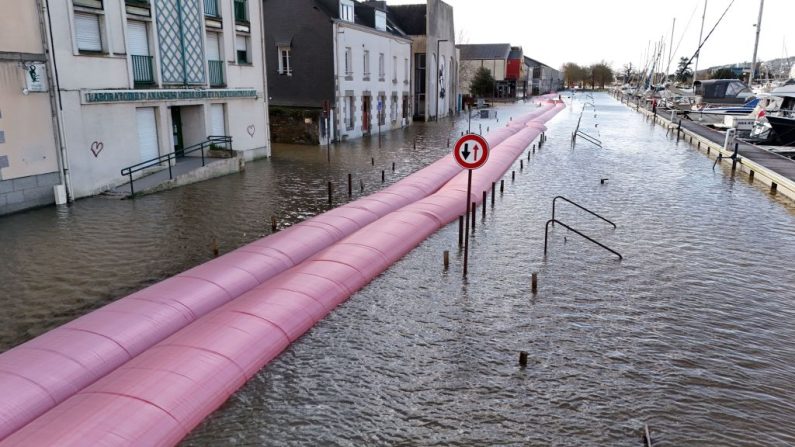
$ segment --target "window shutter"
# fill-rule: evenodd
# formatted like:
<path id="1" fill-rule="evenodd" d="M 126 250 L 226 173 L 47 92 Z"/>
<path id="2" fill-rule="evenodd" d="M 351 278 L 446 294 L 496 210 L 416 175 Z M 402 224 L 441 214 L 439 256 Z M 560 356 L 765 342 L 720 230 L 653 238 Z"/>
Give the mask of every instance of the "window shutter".
<path id="1" fill-rule="evenodd" d="M 102 43 L 100 35 L 100 31 L 99 16 L 92 14 L 85 14 L 75 13 L 75 31 L 78 50 L 97 51 L 102 51 Z"/>
<path id="2" fill-rule="evenodd" d="M 220 53 L 219 41 L 219 37 L 218 33 L 211 32 L 207 34 L 207 60 L 219 61 L 221 60 Z"/>
<path id="3" fill-rule="evenodd" d="M 128 24 L 128 50 L 131 55 L 146 56 L 150 55 L 148 43 L 148 39 L 146 26 L 145 22 L 131 21 Z"/>

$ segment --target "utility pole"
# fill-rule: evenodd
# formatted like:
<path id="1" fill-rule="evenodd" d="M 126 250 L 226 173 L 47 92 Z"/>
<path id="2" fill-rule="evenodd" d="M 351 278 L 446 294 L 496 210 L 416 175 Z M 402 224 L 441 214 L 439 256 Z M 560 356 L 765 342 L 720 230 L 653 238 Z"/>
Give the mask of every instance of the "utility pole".
<path id="1" fill-rule="evenodd" d="M 707 7 L 707 0 L 705 0 L 704 5 L 704 10 L 702 16 L 701 30 L 700 31 L 698 45 L 699 43 L 699 49 L 696 54 L 695 61 L 693 76 L 693 86 L 697 79 L 697 73 L 700 51 L 700 47 L 702 43 L 703 30 L 704 26 L 705 18 Z"/>
<path id="2" fill-rule="evenodd" d="M 760 5 L 759 12 L 758 21 L 756 25 L 756 33 L 755 42 L 752 61 L 749 78 L 748 85 L 750 87 L 752 83 L 754 78 L 757 58 L 757 52 L 758 46 L 761 27 L 761 23 L 763 10 L 764 0 L 760 0 Z"/>

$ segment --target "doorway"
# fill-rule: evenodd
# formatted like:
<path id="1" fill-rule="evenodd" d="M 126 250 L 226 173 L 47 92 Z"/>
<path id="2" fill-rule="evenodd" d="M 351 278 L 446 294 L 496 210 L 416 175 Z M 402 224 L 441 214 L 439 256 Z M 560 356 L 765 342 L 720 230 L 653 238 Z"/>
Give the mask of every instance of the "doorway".
<path id="1" fill-rule="evenodd" d="M 370 122 L 371 100 L 371 96 L 362 96 L 362 133 L 369 133 L 370 129 Z"/>
<path id="2" fill-rule="evenodd" d="M 170 108 L 174 149 L 175 156 L 179 158 L 184 156 L 184 144 L 181 112 L 180 107 L 175 106 Z"/>

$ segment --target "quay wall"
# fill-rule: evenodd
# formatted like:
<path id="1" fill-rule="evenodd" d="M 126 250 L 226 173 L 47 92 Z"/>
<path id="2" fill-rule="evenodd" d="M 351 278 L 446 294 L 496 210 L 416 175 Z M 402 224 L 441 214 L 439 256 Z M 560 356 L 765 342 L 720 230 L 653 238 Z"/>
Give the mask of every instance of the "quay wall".
<path id="1" fill-rule="evenodd" d="M 387 188 L 319 215 L 127 296 L 18 346 L 0 355 L 0 425 L 0 440 L 6 437 L 32 420 L 137 356 L 149 348 L 222 305 L 255 288 L 389 213 L 431 195 L 462 170 L 450 154 Z M 547 104 L 512 122 L 511 126 L 495 129 L 485 137 L 495 147 L 521 129 L 522 125 L 553 110 L 553 105 Z"/>
<path id="2" fill-rule="evenodd" d="M 543 123 L 564 108 L 563 103 L 539 110 L 532 120 L 515 120 L 500 131 L 507 137 L 494 147 L 487 164 L 473 175 L 473 194 L 466 198 L 466 173 L 460 170 L 434 193 L 387 212 L 383 216 L 312 255 L 308 259 L 260 284 L 176 332 L 47 412 L 1 442 L 0 446 L 45 445 L 174 445 L 258 371 L 333 309 L 436 231 L 465 212 L 467 200 L 479 203 L 481 191 L 487 190 L 505 173 L 528 146 L 545 129 Z"/>
<path id="3" fill-rule="evenodd" d="M 721 159 L 717 164 L 721 166 L 731 166 L 733 150 L 727 150 L 721 145 L 683 127 L 679 129 L 678 124 L 663 114 L 656 114 L 637 104 L 635 110 L 673 133 L 681 132 L 680 136 L 682 140 L 704 153 L 711 159 L 717 159 L 720 154 Z M 742 161 L 737 163 L 735 168 L 736 172 L 746 173 L 749 182 L 765 185 L 771 193 L 783 196 L 795 203 L 795 181 L 746 157 L 742 157 Z M 626 102 L 627 106 L 631 107 L 632 103 Z"/>

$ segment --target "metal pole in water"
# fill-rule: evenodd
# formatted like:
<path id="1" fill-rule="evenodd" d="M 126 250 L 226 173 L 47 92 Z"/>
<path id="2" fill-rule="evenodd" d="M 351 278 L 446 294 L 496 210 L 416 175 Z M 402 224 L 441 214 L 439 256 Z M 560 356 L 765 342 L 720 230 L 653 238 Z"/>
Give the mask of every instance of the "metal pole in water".
<path id="1" fill-rule="evenodd" d="M 348 174 L 348 196 L 351 197 L 352 195 L 352 176 L 349 172 Z"/>
<path id="2" fill-rule="evenodd" d="M 333 182 L 329 181 L 327 187 L 328 185 L 328 202 L 330 206 L 332 203 L 332 183 Z"/>
<path id="3" fill-rule="evenodd" d="M 474 235 L 476 224 L 476 202 L 472 202 L 471 212 L 472 228 L 472 235 Z"/>
<path id="4" fill-rule="evenodd" d="M 528 353 L 524 351 L 520 351 L 519 356 L 519 363 L 521 367 L 525 367 L 527 366 L 528 358 Z"/>
<path id="5" fill-rule="evenodd" d="M 385 181 L 385 170 L 383 170 L 381 171 L 382 183 L 386 182 Z"/>
<path id="6" fill-rule="evenodd" d="M 464 244 L 464 257 L 463 272 L 463 276 L 465 279 L 467 275 L 468 263 L 469 227 L 470 200 L 469 199 L 471 196 L 471 190 L 472 170 L 468 170 L 467 195 L 466 218 L 466 222 Z"/>
<path id="7" fill-rule="evenodd" d="M 495 203 L 495 195 L 496 183 L 494 182 L 492 182 L 491 193 L 491 204 L 492 208 L 494 207 Z"/>
<path id="8" fill-rule="evenodd" d="M 531 278 L 531 290 L 533 294 L 537 294 L 538 282 L 538 274 L 537 272 L 533 272 Z"/>
<path id="9" fill-rule="evenodd" d="M 501 179 L 500 184 L 500 193 L 502 194 L 504 191 L 504 179 Z"/>
<path id="10" fill-rule="evenodd" d="M 446 249 L 443 253 L 443 255 L 444 269 L 447 270 L 449 266 L 449 251 L 447 250 Z"/>
<path id="11" fill-rule="evenodd" d="M 486 207 L 487 195 L 487 191 L 483 191 L 482 194 L 482 205 L 481 203 L 482 209 L 482 218 L 485 219 L 486 215 Z"/>

